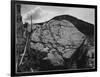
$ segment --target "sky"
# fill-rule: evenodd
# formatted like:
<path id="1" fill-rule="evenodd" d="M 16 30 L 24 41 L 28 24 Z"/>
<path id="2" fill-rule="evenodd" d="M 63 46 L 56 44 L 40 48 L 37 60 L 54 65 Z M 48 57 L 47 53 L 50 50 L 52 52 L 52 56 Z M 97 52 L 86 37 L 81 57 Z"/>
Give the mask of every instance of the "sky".
<path id="1" fill-rule="evenodd" d="M 35 5 L 22 4 L 21 7 L 21 14 L 23 19 L 22 19 L 24 24 L 24 22 L 26 22 L 30 23 L 30 16 L 32 16 L 32 22 L 34 23 L 38 23 L 47 21 L 56 16 L 66 14 L 67 15 L 71 15 L 80 19 L 84 21 L 86 21 L 90 23 L 95 24 L 94 19 L 95 21 L 95 9 L 89 8 L 85 8 L 71 7 L 65 7 L 53 6 Z"/>

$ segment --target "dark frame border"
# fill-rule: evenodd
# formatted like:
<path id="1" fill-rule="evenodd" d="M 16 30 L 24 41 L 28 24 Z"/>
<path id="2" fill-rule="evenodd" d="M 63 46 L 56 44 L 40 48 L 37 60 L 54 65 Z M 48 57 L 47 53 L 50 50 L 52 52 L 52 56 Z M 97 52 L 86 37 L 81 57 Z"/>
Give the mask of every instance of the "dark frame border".
<path id="1" fill-rule="evenodd" d="M 97 6 L 95 5 L 89 5 L 75 4 L 71 4 L 57 3 L 42 2 L 25 1 L 18 1 L 14 0 L 16 1 L 12 0 L 11 1 L 11 76 L 23 76 L 38 75 L 42 75 L 47 74 L 45 75 L 50 74 L 54 74 L 69 73 L 75 73 L 86 72 L 90 72 L 97 71 Z M 53 71 L 49 72 L 45 72 L 31 73 L 19 73 L 19 74 L 15 72 L 15 68 L 16 70 L 15 65 L 15 16 L 16 18 L 15 13 L 15 5 L 18 4 L 22 4 L 37 5 L 42 5 L 46 6 L 44 5 L 50 6 L 54 6 L 67 7 L 71 7 L 86 8 L 91 8 L 95 9 L 95 68 L 93 69 L 77 70 L 63 71 L 55 71 L 51 72 Z"/>

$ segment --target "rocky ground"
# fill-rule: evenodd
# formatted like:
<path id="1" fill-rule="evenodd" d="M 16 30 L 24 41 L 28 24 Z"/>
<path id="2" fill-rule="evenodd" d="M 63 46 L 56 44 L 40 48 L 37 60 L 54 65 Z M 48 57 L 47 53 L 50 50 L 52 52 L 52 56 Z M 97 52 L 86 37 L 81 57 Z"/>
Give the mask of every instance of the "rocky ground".
<path id="1" fill-rule="evenodd" d="M 90 38 L 86 35 L 78 30 L 73 23 L 64 19 L 60 20 L 55 19 L 51 19 L 51 20 L 46 22 L 40 23 L 32 24 L 32 28 L 28 23 L 28 27 L 27 28 L 23 30 L 23 34 L 20 36 L 24 36 L 20 38 L 17 37 L 17 41 L 16 43 L 17 47 L 16 51 L 17 51 L 16 55 L 17 54 L 16 58 L 17 60 L 16 66 L 17 68 L 17 72 L 34 72 L 43 71 L 56 70 L 60 70 L 77 69 L 90 68 L 94 68 L 95 64 L 94 63 L 95 60 L 94 59 L 95 55 L 94 57 L 95 51 L 93 41 L 90 41 Z M 29 31 L 32 30 L 31 32 Z"/>

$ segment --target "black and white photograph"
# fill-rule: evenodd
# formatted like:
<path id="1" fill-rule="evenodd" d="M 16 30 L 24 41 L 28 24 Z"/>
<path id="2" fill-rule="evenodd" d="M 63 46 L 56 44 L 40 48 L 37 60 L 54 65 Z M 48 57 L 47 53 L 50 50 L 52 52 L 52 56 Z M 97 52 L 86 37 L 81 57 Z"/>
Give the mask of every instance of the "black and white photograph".
<path id="1" fill-rule="evenodd" d="M 12 51 L 15 56 L 13 56 L 13 65 L 15 70 L 15 74 L 28 74 L 30 73 L 34 75 L 35 74 L 46 72 L 50 72 L 63 71 L 67 73 L 67 72 L 71 71 L 92 70 L 96 70 L 96 56 L 97 58 L 96 52 L 97 54 L 96 47 L 96 25 L 96 10 L 95 6 L 81 7 L 67 6 L 67 4 L 63 4 L 66 6 L 60 6 L 60 4 L 56 6 L 57 2 L 54 6 L 50 4 L 49 3 L 45 5 L 40 2 L 35 4 L 35 2 L 32 2 L 32 4 L 24 3 L 16 3 L 15 6 L 14 14 L 15 16 L 13 21 L 15 22 L 13 26 L 14 26 L 14 36 L 12 36 L 15 40 L 14 39 L 15 43 L 12 46 L 16 48 Z"/>

